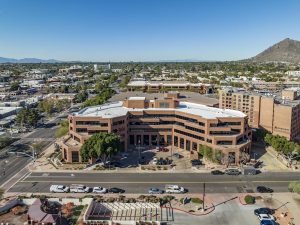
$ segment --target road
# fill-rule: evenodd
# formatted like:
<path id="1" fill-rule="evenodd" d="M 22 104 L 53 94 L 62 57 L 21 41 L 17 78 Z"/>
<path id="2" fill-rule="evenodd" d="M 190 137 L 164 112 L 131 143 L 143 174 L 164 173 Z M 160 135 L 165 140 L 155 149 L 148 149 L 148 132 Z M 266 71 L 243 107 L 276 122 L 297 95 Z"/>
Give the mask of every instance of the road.
<path id="1" fill-rule="evenodd" d="M 25 167 L 32 159 L 29 157 L 20 155 L 18 156 L 14 154 L 10 154 L 6 155 L 6 152 L 25 152 L 31 155 L 30 145 L 34 143 L 39 143 L 41 146 L 41 151 L 45 150 L 44 149 L 55 141 L 54 135 L 57 128 L 56 124 L 61 118 L 56 118 L 46 123 L 45 127 L 35 129 L 34 131 L 25 137 L 23 137 L 18 141 L 7 147 L 1 150 L 0 151 L 0 155 L 5 155 L 5 157 L 1 157 L 0 162 L 0 186 L 4 184 L 8 180 Z M 36 152 L 39 153 L 41 152 Z"/>
<path id="2" fill-rule="evenodd" d="M 81 173 L 79 172 L 75 173 L 33 173 L 21 180 L 13 187 L 8 191 L 13 192 L 39 192 L 44 193 L 49 192 L 49 188 L 51 184 L 63 184 L 67 185 L 74 184 L 84 184 L 91 187 L 96 186 L 102 186 L 107 188 L 114 187 L 119 187 L 125 189 L 127 193 L 146 193 L 150 187 L 157 187 L 163 189 L 166 184 L 178 184 L 188 189 L 190 193 L 199 193 L 203 192 L 203 183 L 205 183 L 207 193 L 238 193 L 255 192 L 256 186 L 263 185 L 273 188 L 277 192 L 288 192 L 288 185 L 290 181 L 300 181 L 300 173 L 289 173 L 285 172 L 279 173 L 264 173 L 254 176 L 245 176 L 241 175 L 237 176 L 221 175 L 213 175 L 206 173 Z"/>

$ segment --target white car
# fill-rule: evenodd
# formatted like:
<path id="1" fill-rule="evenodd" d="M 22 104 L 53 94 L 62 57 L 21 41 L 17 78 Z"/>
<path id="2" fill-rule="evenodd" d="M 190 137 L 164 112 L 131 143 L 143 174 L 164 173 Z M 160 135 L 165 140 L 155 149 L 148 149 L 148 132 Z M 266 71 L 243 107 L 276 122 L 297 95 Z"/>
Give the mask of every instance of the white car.
<path id="1" fill-rule="evenodd" d="M 95 193 L 107 193 L 107 189 L 102 187 L 94 187 L 92 192 Z"/>
<path id="2" fill-rule="evenodd" d="M 70 187 L 70 192 L 75 193 L 88 193 L 90 190 L 90 188 L 84 185 L 72 184 Z"/>
<path id="3" fill-rule="evenodd" d="M 50 192 L 55 193 L 66 193 L 70 191 L 69 187 L 62 185 L 51 185 L 50 188 Z"/>
<path id="4" fill-rule="evenodd" d="M 165 193 L 176 194 L 181 194 L 186 192 L 185 188 L 181 187 L 177 185 L 166 185 L 165 188 Z"/>
<path id="5" fill-rule="evenodd" d="M 259 220 L 275 220 L 274 216 L 267 214 L 259 214 L 258 216 Z"/>
<path id="6" fill-rule="evenodd" d="M 156 165 L 158 161 L 158 160 L 155 156 L 153 159 L 153 164 Z"/>

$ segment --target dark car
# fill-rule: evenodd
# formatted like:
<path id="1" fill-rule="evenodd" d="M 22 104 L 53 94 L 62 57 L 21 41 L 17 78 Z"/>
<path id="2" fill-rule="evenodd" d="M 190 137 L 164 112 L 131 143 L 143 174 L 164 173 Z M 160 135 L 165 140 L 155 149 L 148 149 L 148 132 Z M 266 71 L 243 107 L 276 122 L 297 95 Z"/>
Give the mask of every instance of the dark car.
<path id="1" fill-rule="evenodd" d="M 260 225 L 277 225 L 277 223 L 273 220 L 261 220 L 260 223 Z"/>
<path id="2" fill-rule="evenodd" d="M 119 188 L 113 187 L 114 188 L 110 188 L 108 191 L 108 192 L 113 193 L 123 193 L 126 191 L 124 190 Z"/>
<path id="3" fill-rule="evenodd" d="M 273 214 L 274 212 L 275 211 L 269 208 L 259 208 L 254 210 L 254 214 L 257 216 L 261 214 Z"/>
<path id="4" fill-rule="evenodd" d="M 225 173 L 219 170 L 214 170 L 210 172 L 212 173 L 210 174 L 215 175 L 222 175 Z"/>
<path id="5" fill-rule="evenodd" d="M 226 169 L 225 172 L 225 174 L 230 175 L 239 175 L 240 173 L 241 172 L 237 169 Z"/>
<path id="6" fill-rule="evenodd" d="M 191 160 L 192 167 L 193 166 L 197 166 L 202 165 L 201 161 L 198 159 L 193 159 L 195 160 Z"/>
<path id="7" fill-rule="evenodd" d="M 182 158 L 183 158 L 183 156 L 177 153 L 174 153 L 173 155 L 174 157 L 179 159 Z"/>
<path id="8" fill-rule="evenodd" d="M 257 192 L 262 193 L 273 193 L 274 192 L 273 189 L 263 186 L 259 186 L 256 188 Z"/>

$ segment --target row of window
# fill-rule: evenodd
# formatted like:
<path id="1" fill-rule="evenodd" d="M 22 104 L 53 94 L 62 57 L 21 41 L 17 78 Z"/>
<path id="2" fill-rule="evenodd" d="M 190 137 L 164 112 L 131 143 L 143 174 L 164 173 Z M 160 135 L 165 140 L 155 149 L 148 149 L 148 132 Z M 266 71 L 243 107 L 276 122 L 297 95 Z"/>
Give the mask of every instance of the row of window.
<path id="1" fill-rule="evenodd" d="M 99 121 L 76 121 L 76 125 L 81 125 L 96 126 L 107 127 L 108 125 L 108 123 L 104 123 Z"/>
<path id="2" fill-rule="evenodd" d="M 180 134 L 190 137 L 194 138 L 198 140 L 204 141 L 204 138 L 200 136 L 195 135 L 190 133 L 185 132 L 180 130 L 174 129 L 174 132 Z"/>

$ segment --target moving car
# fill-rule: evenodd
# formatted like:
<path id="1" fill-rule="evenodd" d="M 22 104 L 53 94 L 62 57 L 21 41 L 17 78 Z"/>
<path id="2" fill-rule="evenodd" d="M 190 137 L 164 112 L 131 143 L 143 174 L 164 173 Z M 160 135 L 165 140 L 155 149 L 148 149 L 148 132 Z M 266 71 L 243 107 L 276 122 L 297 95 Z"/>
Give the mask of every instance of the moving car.
<path id="1" fill-rule="evenodd" d="M 274 216 L 267 214 L 259 214 L 258 216 L 259 220 L 275 220 Z"/>
<path id="2" fill-rule="evenodd" d="M 274 212 L 275 211 L 269 208 L 259 208 L 254 210 L 254 214 L 257 216 L 260 214 L 273 214 Z"/>
<path id="3" fill-rule="evenodd" d="M 162 194 L 165 192 L 163 190 L 156 188 L 150 188 L 148 192 L 150 194 Z"/>
<path id="4" fill-rule="evenodd" d="M 257 192 L 262 193 L 273 193 L 274 192 L 273 189 L 263 186 L 259 186 L 256 188 Z"/>
<path id="5" fill-rule="evenodd" d="M 90 187 L 84 186 L 86 185 L 76 184 L 72 184 L 70 187 L 70 192 L 75 193 L 86 193 L 90 192 Z"/>
<path id="6" fill-rule="evenodd" d="M 113 193 L 124 193 L 125 191 L 125 190 L 115 187 L 111 188 L 108 190 L 108 192 Z"/>
<path id="7" fill-rule="evenodd" d="M 261 220 L 260 223 L 260 225 L 277 225 L 277 223 L 273 220 Z"/>
<path id="8" fill-rule="evenodd" d="M 219 170 L 214 170 L 210 172 L 212 173 L 210 174 L 215 175 L 222 175 L 225 173 Z"/>
<path id="9" fill-rule="evenodd" d="M 181 187 L 177 185 L 166 185 L 165 188 L 165 192 L 168 193 L 174 194 L 179 193 L 179 194 L 187 192 L 187 190 L 182 187 Z"/>
<path id="10" fill-rule="evenodd" d="M 69 187 L 62 185 L 51 185 L 50 188 L 50 192 L 55 193 L 66 193 L 70 191 Z"/>
<path id="11" fill-rule="evenodd" d="M 234 168 L 230 168 L 225 170 L 225 174 L 230 175 L 239 175 L 240 173 L 239 169 Z"/>
<path id="12" fill-rule="evenodd" d="M 107 193 L 107 189 L 102 187 L 94 187 L 92 192 L 95 193 Z"/>

